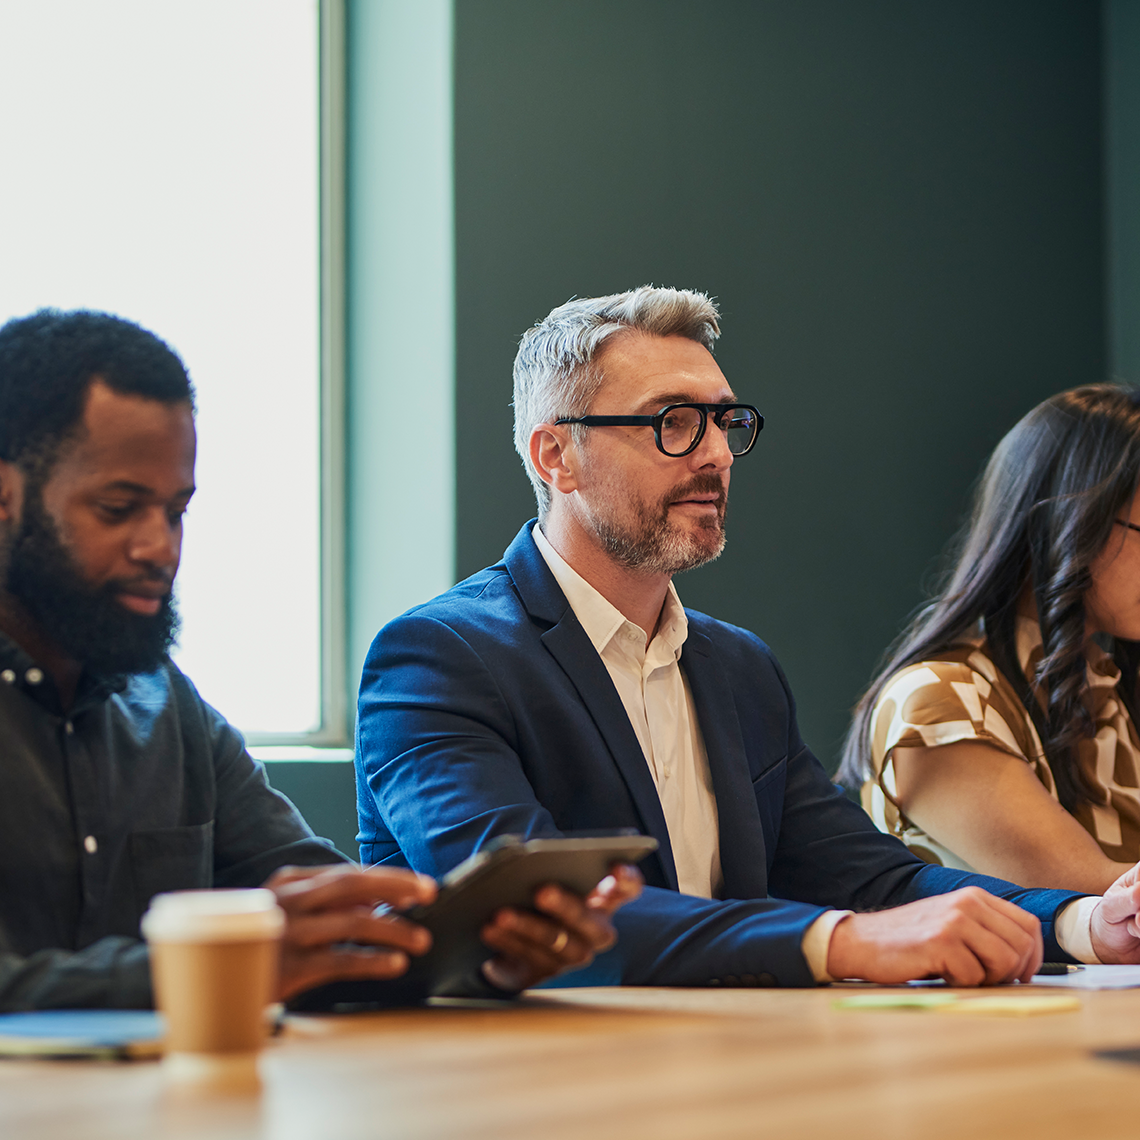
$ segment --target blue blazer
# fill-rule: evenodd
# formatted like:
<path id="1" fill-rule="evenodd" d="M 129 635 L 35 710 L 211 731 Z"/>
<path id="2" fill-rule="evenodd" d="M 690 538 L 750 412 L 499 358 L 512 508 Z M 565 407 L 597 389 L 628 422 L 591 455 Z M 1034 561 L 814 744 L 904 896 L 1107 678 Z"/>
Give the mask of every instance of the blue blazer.
<path id="1" fill-rule="evenodd" d="M 974 883 L 1019 904 L 1043 921 L 1047 958 L 1065 959 L 1053 936 L 1053 916 L 1071 892 L 1028 890 L 1001 881 L 924 864 L 874 825 L 831 781 L 798 734 L 793 700 L 781 668 L 763 641 L 744 630 L 688 610 L 689 632 L 681 658 L 702 730 L 718 807 L 723 891 L 716 901 L 680 894 L 666 823 L 647 763 L 610 677 L 529 534 L 527 523 L 499 562 L 390 623 L 377 635 L 366 661 L 360 691 L 356 757 L 362 860 L 402 865 L 439 877 L 497 835 L 549 836 L 569 831 L 632 827 L 655 837 L 661 847 L 642 864 L 647 886 L 642 898 L 617 914 L 619 944 L 570 979 L 572 984 L 714 985 L 718 984 L 813 985 L 800 945 L 804 932 L 826 907 L 868 909 L 893 906 Z"/>

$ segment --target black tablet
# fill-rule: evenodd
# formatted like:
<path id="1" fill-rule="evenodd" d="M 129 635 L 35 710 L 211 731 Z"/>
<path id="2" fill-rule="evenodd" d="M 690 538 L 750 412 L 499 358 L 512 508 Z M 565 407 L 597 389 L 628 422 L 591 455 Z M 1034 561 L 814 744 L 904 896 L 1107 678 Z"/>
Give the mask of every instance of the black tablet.
<path id="1" fill-rule="evenodd" d="M 497 910 L 503 907 L 530 908 L 535 890 L 547 883 L 555 883 L 581 896 L 587 896 L 615 862 L 635 863 L 657 848 L 657 841 L 645 835 L 577 836 L 523 840 L 515 836 L 502 836 L 444 876 L 436 902 L 409 911 L 406 917 L 429 928 L 433 936 L 433 948 L 420 959 L 413 960 L 412 972 L 429 971 L 433 994 L 454 992 L 492 953 L 479 939 L 479 931 Z"/>
<path id="2" fill-rule="evenodd" d="M 615 863 L 635 863 L 657 848 L 657 840 L 634 832 L 525 839 L 518 836 L 501 836 L 451 871 L 441 880 L 439 896 L 433 903 L 411 909 L 405 916 L 432 931 L 433 945 L 425 955 L 412 958 L 408 974 L 391 982 L 360 981 L 333 983 L 299 996 L 288 1004 L 295 1010 L 326 1010 L 340 1006 L 390 1005 L 417 1001 L 429 996 L 462 993 L 469 989 L 481 966 L 494 953 L 481 940 L 478 933 L 500 907 L 531 908 L 536 889 L 553 882 L 583 897 L 589 894 Z"/>

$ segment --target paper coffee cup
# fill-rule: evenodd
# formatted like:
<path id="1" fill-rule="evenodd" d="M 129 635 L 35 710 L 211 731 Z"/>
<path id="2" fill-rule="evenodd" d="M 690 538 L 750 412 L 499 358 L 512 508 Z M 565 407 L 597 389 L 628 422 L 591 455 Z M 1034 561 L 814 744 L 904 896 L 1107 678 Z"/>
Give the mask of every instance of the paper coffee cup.
<path id="1" fill-rule="evenodd" d="M 260 889 L 171 892 L 154 896 L 141 928 L 150 948 L 151 969 L 157 1006 L 166 1020 L 166 1047 L 171 1070 L 202 1075 L 212 1068 L 222 1072 L 247 1068 L 266 1037 L 266 1008 L 273 999 L 278 967 L 278 948 L 286 920 L 271 890 Z"/>

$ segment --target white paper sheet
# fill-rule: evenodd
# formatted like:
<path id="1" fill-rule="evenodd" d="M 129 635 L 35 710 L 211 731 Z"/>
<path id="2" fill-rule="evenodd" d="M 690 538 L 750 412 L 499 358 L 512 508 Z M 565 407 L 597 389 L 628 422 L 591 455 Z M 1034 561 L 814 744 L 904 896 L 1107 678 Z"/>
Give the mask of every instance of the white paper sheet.
<path id="1" fill-rule="evenodd" d="M 1035 976 L 1030 984 L 1037 986 L 1059 987 L 1092 990 L 1133 988 L 1140 987 L 1140 965 L 1088 965 L 1066 975 L 1048 976 Z"/>

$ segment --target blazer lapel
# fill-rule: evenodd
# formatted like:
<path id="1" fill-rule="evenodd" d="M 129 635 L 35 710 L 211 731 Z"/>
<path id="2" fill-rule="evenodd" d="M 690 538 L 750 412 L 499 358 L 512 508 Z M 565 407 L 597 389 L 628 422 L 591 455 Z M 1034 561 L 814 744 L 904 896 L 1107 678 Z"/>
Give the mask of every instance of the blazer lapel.
<path id="1" fill-rule="evenodd" d="M 645 832 L 659 841 L 657 855 L 667 884 L 674 890 L 678 885 L 676 870 L 660 800 L 638 740 L 608 672 L 530 536 L 528 523 L 505 553 L 504 561 L 531 616 L 551 624 L 540 639 L 572 682 L 597 727 L 631 796 Z"/>
<path id="2" fill-rule="evenodd" d="M 714 653 L 711 641 L 690 622 L 689 631 L 681 656 L 681 664 L 690 685 L 708 758 L 718 810 L 721 867 L 724 881 L 723 895 L 727 898 L 748 898 L 765 897 L 767 893 L 766 848 L 762 822 L 753 790 L 747 755 L 729 681 Z"/>

